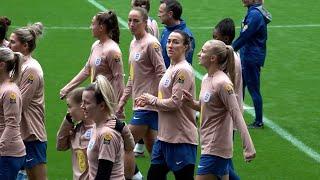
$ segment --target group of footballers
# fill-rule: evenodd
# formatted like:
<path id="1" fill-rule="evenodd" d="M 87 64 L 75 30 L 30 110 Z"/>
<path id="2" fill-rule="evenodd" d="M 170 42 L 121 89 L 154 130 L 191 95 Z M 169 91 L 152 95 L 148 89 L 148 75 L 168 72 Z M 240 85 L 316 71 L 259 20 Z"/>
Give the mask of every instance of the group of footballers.
<path id="1" fill-rule="evenodd" d="M 199 101 L 195 97 L 195 75 L 192 66 L 187 59 L 187 55 L 194 50 L 194 39 L 190 37 L 190 32 L 182 29 L 174 29 L 167 35 L 165 47 L 158 40 L 159 32 L 156 21 L 148 16 L 150 5 L 149 0 L 132 0 L 128 20 L 128 26 L 133 36 L 129 50 L 129 63 L 130 69 L 127 85 L 124 84 L 124 75 L 122 53 L 119 46 L 120 32 L 116 13 L 112 11 L 100 12 L 93 16 L 91 24 L 92 35 L 97 39 L 93 44 L 87 62 L 77 75 L 60 90 L 60 98 L 66 100 L 68 109 L 58 132 L 56 149 L 60 151 L 71 150 L 73 171 L 73 179 L 143 179 L 135 162 L 134 147 L 137 142 L 143 140 L 151 157 L 151 164 L 148 172 L 147 179 L 165 180 L 168 172 L 172 171 L 176 179 L 194 179 L 198 140 L 200 135 L 201 153 L 196 179 L 202 180 L 217 179 L 239 179 L 233 168 L 232 155 L 234 129 L 240 132 L 246 162 L 255 158 L 256 152 L 242 114 L 242 76 L 240 58 L 231 45 L 235 35 L 234 22 L 229 18 L 224 19 L 217 24 L 213 31 L 213 39 L 205 42 L 198 54 L 199 63 L 207 72 L 202 81 Z M 8 18 L 0 17 L 1 44 L 0 53 L 0 93 L 1 97 L 0 120 L 0 179 L 15 179 L 19 170 L 25 169 L 29 179 L 46 179 L 46 134 L 44 124 L 43 72 L 39 63 L 31 55 L 36 46 L 36 39 L 42 32 L 43 27 L 41 23 L 17 29 L 11 34 L 8 43 L 4 38 L 10 22 Z M 159 16 L 170 18 L 175 14 L 170 8 L 178 8 L 182 6 L 177 0 L 160 0 Z M 133 113 L 130 124 L 126 126 L 124 108 L 130 96 L 133 100 Z M 92 83 L 85 87 L 77 87 L 89 77 Z M 261 0 L 242 0 L 250 1 L 249 5 L 261 5 Z M 170 61 L 167 68 L 163 51 Z M 196 111 L 200 112 L 199 122 L 196 121 Z"/>
<path id="2" fill-rule="evenodd" d="M 47 138 L 45 127 L 44 114 L 44 85 L 43 72 L 41 66 L 36 59 L 31 56 L 36 47 L 36 40 L 42 33 L 43 26 L 40 22 L 32 25 L 15 29 L 10 36 L 9 41 L 5 40 L 6 33 L 11 23 L 10 19 L 6 17 L 0 17 L 0 74 L 1 78 L 0 92 L 1 96 L 0 125 L 0 179 L 15 179 L 20 170 L 25 171 L 30 179 L 46 179 L 47 175 L 46 166 L 46 160 Z"/>

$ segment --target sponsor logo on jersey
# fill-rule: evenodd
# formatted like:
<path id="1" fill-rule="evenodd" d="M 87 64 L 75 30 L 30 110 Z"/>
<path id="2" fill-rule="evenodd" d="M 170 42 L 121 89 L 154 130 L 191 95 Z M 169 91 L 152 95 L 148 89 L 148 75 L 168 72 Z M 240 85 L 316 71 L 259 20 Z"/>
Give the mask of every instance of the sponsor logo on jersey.
<path id="1" fill-rule="evenodd" d="M 119 54 L 115 54 L 113 57 L 114 61 L 116 62 L 120 62 L 121 58 L 121 55 Z"/>
<path id="2" fill-rule="evenodd" d="M 234 92 L 232 84 L 228 84 L 224 86 L 224 88 L 227 92 L 229 95 L 233 94 Z"/>
<path id="3" fill-rule="evenodd" d="M 179 74 L 178 77 L 178 83 L 179 83 L 183 84 L 185 80 L 185 76 L 183 74 Z"/>
<path id="4" fill-rule="evenodd" d="M 160 48 L 160 45 L 158 43 L 154 42 L 153 44 L 153 48 L 154 48 L 156 52 L 159 52 Z"/>
<path id="5" fill-rule="evenodd" d="M 27 81 L 28 83 L 32 84 L 34 80 L 34 75 L 33 74 L 29 74 Z"/>
<path id="6" fill-rule="evenodd" d="M 104 135 L 104 139 L 102 140 L 104 140 L 103 144 L 110 144 L 110 140 L 111 142 L 112 137 L 111 133 L 107 133 Z"/>
<path id="7" fill-rule="evenodd" d="M 12 103 L 16 103 L 16 94 L 12 92 L 9 96 L 9 102 Z"/>

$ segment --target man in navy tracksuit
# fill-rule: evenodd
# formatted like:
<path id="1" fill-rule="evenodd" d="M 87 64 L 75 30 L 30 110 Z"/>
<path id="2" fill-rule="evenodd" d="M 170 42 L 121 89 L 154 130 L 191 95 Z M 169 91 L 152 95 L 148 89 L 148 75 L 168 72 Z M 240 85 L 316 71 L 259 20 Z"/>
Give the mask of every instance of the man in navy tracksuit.
<path id="1" fill-rule="evenodd" d="M 160 5 L 159 9 L 158 16 L 161 22 L 161 23 L 165 25 L 165 29 L 163 31 L 161 35 L 160 43 L 162 48 L 162 53 L 164 60 L 166 68 L 170 67 L 170 59 L 167 54 L 166 46 L 168 38 L 171 32 L 172 32 L 177 29 L 181 30 L 185 32 L 189 35 L 191 44 L 191 49 L 187 52 L 186 57 L 187 62 L 191 64 L 192 66 L 192 59 L 195 47 L 195 41 L 193 37 L 193 35 L 189 28 L 187 27 L 185 22 L 181 18 L 182 11 L 182 7 L 180 3 L 178 1 L 174 0 L 160 0 Z"/>
<path id="2" fill-rule="evenodd" d="M 242 25 L 240 35 L 232 45 L 235 51 L 238 51 L 240 48 L 240 55 L 242 67 L 243 79 L 243 88 L 247 87 L 250 94 L 252 98 L 256 115 L 255 120 L 252 124 L 248 125 L 249 128 L 263 128 L 263 122 L 262 97 L 260 91 L 260 73 L 261 67 L 263 67 L 266 55 L 267 28 L 267 24 L 271 21 L 271 17 L 270 13 L 265 10 L 262 5 L 263 0 L 242 0 L 244 6 L 248 8 L 247 14 L 244 19 Z"/>

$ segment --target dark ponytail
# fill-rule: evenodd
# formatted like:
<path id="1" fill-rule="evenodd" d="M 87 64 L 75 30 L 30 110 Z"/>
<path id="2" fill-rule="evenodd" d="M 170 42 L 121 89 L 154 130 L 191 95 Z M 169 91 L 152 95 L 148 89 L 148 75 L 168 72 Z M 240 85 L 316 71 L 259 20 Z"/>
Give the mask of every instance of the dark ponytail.
<path id="1" fill-rule="evenodd" d="M 101 25 L 104 25 L 106 28 L 107 32 L 106 32 L 109 37 L 110 38 L 114 41 L 119 44 L 120 40 L 120 30 L 118 21 L 116 13 L 113 11 L 108 11 L 106 12 L 100 12 L 94 17 L 96 17 L 96 21 Z"/>
<path id="2" fill-rule="evenodd" d="M 0 41 L 4 40 L 6 36 L 6 34 L 8 30 L 8 28 L 11 24 L 11 20 L 8 18 L 4 16 L 0 17 Z"/>

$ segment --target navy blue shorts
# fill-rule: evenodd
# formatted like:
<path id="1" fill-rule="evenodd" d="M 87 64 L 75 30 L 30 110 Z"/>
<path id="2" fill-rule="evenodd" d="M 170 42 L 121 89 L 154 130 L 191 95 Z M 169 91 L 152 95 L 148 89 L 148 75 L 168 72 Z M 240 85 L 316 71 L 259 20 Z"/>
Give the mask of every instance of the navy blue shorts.
<path id="1" fill-rule="evenodd" d="M 23 166 L 25 162 L 25 156 L 21 157 L 4 156 L 0 156 L 0 179 L 2 180 L 7 179 L 11 179 L 15 180 L 19 171 Z"/>
<path id="2" fill-rule="evenodd" d="M 173 171 L 177 171 L 190 164 L 195 164 L 196 160 L 197 146 L 192 144 L 180 143 L 169 143 L 158 140 L 157 139 L 153 146 L 152 153 L 151 164 L 163 164 L 167 165 L 170 170 Z"/>
<path id="3" fill-rule="evenodd" d="M 24 141 L 24 142 L 26 149 L 26 158 L 24 166 L 26 169 L 30 169 L 39 164 L 46 164 L 47 162 L 47 157 L 46 153 L 47 147 L 47 142 L 42 142 L 38 140 L 34 141 Z"/>
<path id="4" fill-rule="evenodd" d="M 203 175 L 212 174 L 221 178 L 224 175 L 229 174 L 229 165 L 231 164 L 230 161 L 232 159 L 226 159 L 218 156 L 212 155 L 201 155 L 200 160 L 198 167 L 197 175 Z"/>
<path id="5" fill-rule="evenodd" d="M 135 125 L 146 125 L 152 129 L 157 131 L 158 129 L 158 112 L 154 111 L 146 110 L 137 110 L 133 112 L 133 116 L 131 120 L 130 124 Z"/>

